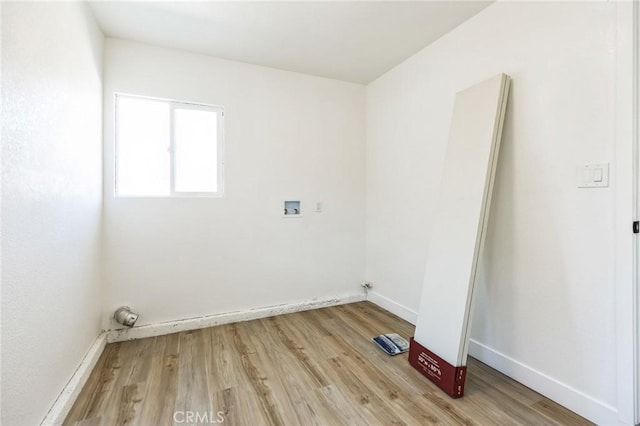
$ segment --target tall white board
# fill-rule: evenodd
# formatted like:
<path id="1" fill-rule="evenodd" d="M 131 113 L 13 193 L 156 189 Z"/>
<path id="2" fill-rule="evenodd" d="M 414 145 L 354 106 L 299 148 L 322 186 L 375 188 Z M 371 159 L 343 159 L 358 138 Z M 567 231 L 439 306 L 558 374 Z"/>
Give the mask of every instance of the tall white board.
<path id="1" fill-rule="evenodd" d="M 409 361 L 453 397 L 462 396 L 466 369 L 455 368 L 465 366 L 469 339 L 470 319 L 474 290 L 477 279 L 478 260 L 482 252 L 486 229 L 510 80 L 508 76 L 502 74 L 457 93 L 454 108 L 440 189 L 440 193 L 428 248 L 425 275 L 417 322 Z M 452 375 L 454 381 L 451 385 L 448 375 Z"/>

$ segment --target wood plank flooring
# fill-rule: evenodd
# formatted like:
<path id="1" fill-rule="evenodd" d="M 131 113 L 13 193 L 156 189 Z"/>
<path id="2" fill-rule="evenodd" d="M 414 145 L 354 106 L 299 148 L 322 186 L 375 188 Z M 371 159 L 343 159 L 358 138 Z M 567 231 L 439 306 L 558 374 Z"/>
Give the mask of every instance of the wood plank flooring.
<path id="1" fill-rule="evenodd" d="M 388 357 L 371 342 L 372 337 L 383 333 L 396 332 L 408 339 L 415 332 L 412 325 L 368 302 L 352 304 L 108 345 L 66 420 L 65 425 L 140 425 L 145 426 L 211 424 L 251 426 L 266 425 L 497 425 L 587 425 L 588 421 L 472 358 L 468 361 L 468 375 L 464 398 L 452 400 L 410 366 L 406 354 Z"/>

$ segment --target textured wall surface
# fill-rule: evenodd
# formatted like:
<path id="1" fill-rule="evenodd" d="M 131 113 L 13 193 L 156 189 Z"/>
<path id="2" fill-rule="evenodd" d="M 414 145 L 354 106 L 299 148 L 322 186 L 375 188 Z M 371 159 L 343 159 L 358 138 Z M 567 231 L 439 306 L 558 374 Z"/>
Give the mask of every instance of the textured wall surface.
<path id="1" fill-rule="evenodd" d="M 582 401 L 573 408 L 586 412 L 592 405 L 606 411 L 616 406 L 616 280 L 614 274 L 615 180 L 609 188 L 577 189 L 577 167 L 582 164 L 614 162 L 616 102 L 616 3 L 497 2 L 374 82 L 367 87 L 367 278 L 374 283 L 374 299 L 414 320 L 423 283 L 425 261 L 444 158 L 455 92 L 504 71 L 513 78 L 496 177 L 484 256 L 481 261 L 481 281 L 478 287 L 472 337 L 513 370 L 525 369 L 532 385 L 538 378 L 569 400 Z"/>
<path id="2" fill-rule="evenodd" d="M 104 318 L 110 328 L 109 315 L 119 305 L 127 303 L 140 313 L 138 325 L 324 298 L 358 294 L 364 271 L 364 144 L 364 86 L 119 40 L 107 39 L 105 54 L 105 280 Z M 114 198 L 113 97 L 116 92 L 219 105 L 225 107 L 225 198 Z M 302 218 L 283 218 L 283 200 L 302 200 Z M 322 212 L 315 212 L 317 201 L 322 202 Z"/>
<path id="3" fill-rule="evenodd" d="M 77 367 L 100 331 L 100 243 L 101 221 L 101 101 L 102 35 L 83 3 L 24 3 L 2 3 L 2 375 L 2 425 L 38 425 Z"/>

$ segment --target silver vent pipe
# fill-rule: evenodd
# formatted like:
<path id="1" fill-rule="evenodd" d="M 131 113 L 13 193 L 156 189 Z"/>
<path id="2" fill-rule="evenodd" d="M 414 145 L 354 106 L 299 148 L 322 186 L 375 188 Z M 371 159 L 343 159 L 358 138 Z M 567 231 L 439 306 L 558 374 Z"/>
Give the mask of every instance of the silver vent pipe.
<path id="1" fill-rule="evenodd" d="M 133 327 L 139 316 L 137 313 L 132 312 L 130 308 L 126 306 L 124 306 L 117 309 L 114 314 L 114 318 L 118 323 L 123 325 L 127 327 Z"/>

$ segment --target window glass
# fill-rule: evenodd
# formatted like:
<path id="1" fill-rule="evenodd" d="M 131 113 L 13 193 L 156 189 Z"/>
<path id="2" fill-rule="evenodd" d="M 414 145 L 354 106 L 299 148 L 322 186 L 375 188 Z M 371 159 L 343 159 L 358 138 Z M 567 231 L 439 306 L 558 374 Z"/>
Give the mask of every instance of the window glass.
<path id="1" fill-rule="evenodd" d="M 116 195 L 121 196 L 170 196 L 199 195 L 214 196 L 222 194 L 222 169 L 221 146 L 223 111 L 218 107 L 122 95 L 116 95 Z"/>
<path id="2" fill-rule="evenodd" d="M 217 192 L 217 146 L 215 142 L 217 138 L 217 112 L 195 109 L 189 109 L 175 108 L 174 113 L 174 142 L 175 156 L 174 160 L 175 174 L 175 192 Z"/>
<path id="3" fill-rule="evenodd" d="M 118 103 L 117 114 L 117 153 L 118 163 L 116 180 L 118 194 L 129 196 L 155 196 L 170 195 L 170 105 L 163 103 L 137 98 L 121 98 Z"/>

